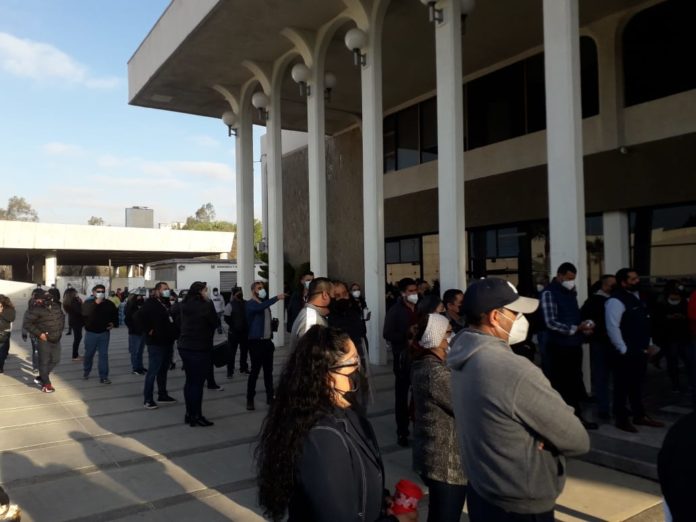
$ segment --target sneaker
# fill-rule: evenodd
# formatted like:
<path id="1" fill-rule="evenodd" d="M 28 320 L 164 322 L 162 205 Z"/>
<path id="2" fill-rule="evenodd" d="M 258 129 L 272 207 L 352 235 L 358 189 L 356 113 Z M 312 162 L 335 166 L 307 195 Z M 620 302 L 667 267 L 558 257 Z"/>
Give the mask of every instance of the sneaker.
<path id="1" fill-rule="evenodd" d="M 158 406 L 154 401 L 150 400 L 144 403 L 144 407 L 147 409 L 151 410 L 159 408 L 158 407 Z"/>
<path id="2" fill-rule="evenodd" d="M 219 391 L 224 391 L 224 387 L 223 387 L 219 385 L 214 385 L 216 386 L 208 386 L 209 391 L 210 390 Z"/>
<path id="3" fill-rule="evenodd" d="M 246 409 L 249 411 L 251 411 L 255 410 L 255 406 L 254 401 L 253 399 L 247 399 Z"/>
<path id="4" fill-rule="evenodd" d="M 144 375 L 147 373 L 143 370 L 133 370 L 132 373 L 134 375 Z"/>
<path id="5" fill-rule="evenodd" d="M 42 386 L 41 391 L 45 393 L 53 393 L 55 392 L 55 388 L 50 384 L 45 384 L 47 385 Z"/>
<path id="6" fill-rule="evenodd" d="M 37 385 L 41 386 L 42 385 L 42 381 L 40 377 L 36 376 L 38 377 L 34 377 L 33 382 Z"/>
<path id="7" fill-rule="evenodd" d="M 110 379 L 106 378 L 102 378 L 101 380 L 100 378 L 100 383 L 103 384 L 110 384 L 113 382 Z"/>
<path id="8" fill-rule="evenodd" d="M 158 401 L 164 403 L 176 403 L 177 401 L 176 399 L 168 395 L 158 396 Z"/>

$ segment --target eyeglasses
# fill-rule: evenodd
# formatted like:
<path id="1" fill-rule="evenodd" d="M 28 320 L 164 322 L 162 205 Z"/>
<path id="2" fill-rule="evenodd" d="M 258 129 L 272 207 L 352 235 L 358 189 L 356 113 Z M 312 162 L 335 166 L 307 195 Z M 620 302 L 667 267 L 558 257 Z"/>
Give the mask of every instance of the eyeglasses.
<path id="1" fill-rule="evenodd" d="M 345 368 L 351 368 L 356 367 L 354 368 L 360 369 L 361 365 L 359 357 L 354 358 L 350 359 L 339 364 L 335 365 L 329 367 L 330 370 L 335 370 Z"/>

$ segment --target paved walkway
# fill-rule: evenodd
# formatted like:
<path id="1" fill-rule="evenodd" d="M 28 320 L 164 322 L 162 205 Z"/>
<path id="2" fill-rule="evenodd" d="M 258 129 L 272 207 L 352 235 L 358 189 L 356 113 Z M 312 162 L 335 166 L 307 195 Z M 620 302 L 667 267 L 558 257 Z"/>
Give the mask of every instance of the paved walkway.
<path id="1" fill-rule="evenodd" d="M 115 329 L 110 347 L 111 385 L 102 385 L 95 376 L 84 382 L 81 362 L 71 362 L 68 346 L 73 338 L 64 336 L 63 360 L 54 374 L 55 394 L 42 394 L 32 382 L 28 343 L 22 342 L 18 332 L 13 333 L 11 353 L 0 381 L 0 481 L 24 511 L 23 521 L 51 522 L 148 521 L 262 521 L 257 507 L 252 452 L 266 405 L 253 412 L 245 411 L 245 380 L 237 375 L 229 382 L 221 369 L 217 371 L 218 382 L 226 388 L 221 392 L 206 392 L 203 413 L 217 424 L 210 428 L 191 428 L 183 423 L 184 408 L 182 402 L 152 411 L 143 409 L 142 377 L 130 374 L 125 328 Z M 626 521 L 642 513 L 640 521 L 661 520 L 659 486 L 651 481 L 586 462 L 569 462 L 570 479 L 557 507 L 558 521 Z M 392 403 L 392 378 L 386 366 L 374 369 L 375 404 L 370 408 L 372 421 L 382 445 L 389 487 L 402 477 L 417 479 L 410 470 L 410 452 L 395 445 Z M 179 366 L 169 374 L 170 394 L 182 401 L 183 374 Z M 287 351 L 277 350 L 277 371 Z"/>

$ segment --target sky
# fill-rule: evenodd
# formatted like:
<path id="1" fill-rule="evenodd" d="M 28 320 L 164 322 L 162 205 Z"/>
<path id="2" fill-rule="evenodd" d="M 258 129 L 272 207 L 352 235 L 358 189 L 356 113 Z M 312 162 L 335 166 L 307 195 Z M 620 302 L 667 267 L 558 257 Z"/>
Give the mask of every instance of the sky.
<path id="1" fill-rule="evenodd" d="M 124 226 L 126 207 L 146 206 L 154 209 L 155 224 L 183 221 L 208 201 L 214 205 L 218 219 L 236 222 L 234 138 L 228 138 L 226 126 L 218 119 L 131 106 L 127 102 L 127 62 L 168 5 L 170 0 L 0 0 L 0 208 L 13 196 L 23 196 L 38 213 L 40 222 L 86 224 L 91 216 L 102 217 L 107 225 Z M 261 216 L 260 163 L 254 162 L 255 216 Z M 254 159 L 260 159 L 260 137 L 266 129 L 254 127 Z"/>

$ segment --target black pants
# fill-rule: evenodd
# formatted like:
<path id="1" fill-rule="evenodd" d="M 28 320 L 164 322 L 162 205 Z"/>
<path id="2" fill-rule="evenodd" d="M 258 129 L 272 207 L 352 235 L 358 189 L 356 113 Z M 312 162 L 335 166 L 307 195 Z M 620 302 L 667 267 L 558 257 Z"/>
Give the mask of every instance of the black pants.
<path id="1" fill-rule="evenodd" d="M 216 382 L 214 373 L 215 367 L 211 356 L 211 360 L 210 367 L 207 374 L 206 379 L 207 387 L 210 389 L 217 389 L 218 387 L 217 383 Z"/>
<path id="2" fill-rule="evenodd" d="M 620 354 L 617 350 L 613 357 L 614 369 L 614 384 L 613 411 L 614 415 L 617 420 L 627 420 L 629 415 L 626 405 L 628 399 L 633 417 L 641 417 L 645 415 L 645 411 L 642 399 L 643 384 L 647 363 L 647 355 L 641 352 L 630 351 L 624 355 Z"/>
<path id="3" fill-rule="evenodd" d="M 186 406 L 186 413 L 192 418 L 197 418 L 202 416 L 203 385 L 212 365 L 212 360 L 211 353 L 207 352 L 178 349 L 183 362 L 186 376 L 184 387 L 184 394 Z"/>
<path id="4" fill-rule="evenodd" d="M 160 345 L 148 345 L 148 368 L 144 383 L 144 398 L 145 402 L 154 400 L 154 385 L 157 381 L 158 397 L 162 398 L 167 396 L 167 380 L 169 367 L 168 360 L 172 351 L 172 344 L 162 344 Z"/>
<path id="5" fill-rule="evenodd" d="M 584 387 L 582 369 L 582 346 L 564 346 L 554 343 L 552 339 L 548 341 L 547 348 L 550 360 L 551 382 L 552 386 L 562 397 L 567 404 L 574 408 L 576 415 L 580 416 L 580 401 L 586 393 Z"/>
<path id="6" fill-rule="evenodd" d="M 50 373 L 60 361 L 61 347 L 59 342 L 54 343 L 47 341 L 38 340 L 39 362 L 39 375 L 43 385 L 51 384 L 50 377 Z"/>
<path id="7" fill-rule="evenodd" d="M 468 507 L 468 513 L 470 522 L 554 522 L 554 510 L 536 514 L 525 514 L 506 511 L 482 498 L 475 490 L 470 482 L 467 489 L 468 495 L 467 503 Z"/>
<path id="8" fill-rule="evenodd" d="M 11 331 L 2 331 L 0 334 L 0 371 L 4 371 L 4 365 L 9 352 L 10 345 L 10 341 Z"/>
<path id="9" fill-rule="evenodd" d="M 228 340 L 230 351 L 229 362 L 227 366 L 227 375 L 230 376 L 234 373 L 235 361 L 238 347 L 240 351 L 240 359 L 239 368 L 242 373 L 248 371 L 248 342 L 245 336 L 241 337 L 230 330 L 228 333 Z"/>
<path id="10" fill-rule="evenodd" d="M 671 340 L 664 343 L 662 352 L 667 361 L 667 367 L 670 380 L 674 389 L 680 389 L 679 368 L 679 360 L 681 359 L 688 368 L 690 363 L 688 356 L 689 341 L 685 339 L 683 340 Z"/>
<path id="11" fill-rule="evenodd" d="M 466 500 L 467 486 L 451 484 L 444 482 L 433 480 L 423 476 L 422 478 L 429 490 L 429 502 L 427 522 L 459 522 L 461 517 L 463 508 Z"/>
<path id="12" fill-rule="evenodd" d="M 393 348 L 393 372 L 395 376 L 395 415 L 397 427 L 397 435 L 400 437 L 409 435 L 409 400 L 410 378 L 410 364 L 406 349 Z"/>
<path id="13" fill-rule="evenodd" d="M 251 371 L 248 378 L 247 387 L 247 399 L 254 399 L 256 392 L 256 383 L 261 369 L 263 369 L 264 377 L 264 382 L 267 400 L 271 400 L 274 395 L 273 374 L 273 356 L 275 347 L 271 340 L 256 340 L 248 340 L 249 353 L 251 360 Z"/>
<path id="14" fill-rule="evenodd" d="M 82 340 L 83 336 L 83 331 L 82 326 L 71 326 L 74 335 L 73 339 L 72 348 L 72 358 L 76 360 L 79 356 L 79 346 Z"/>

